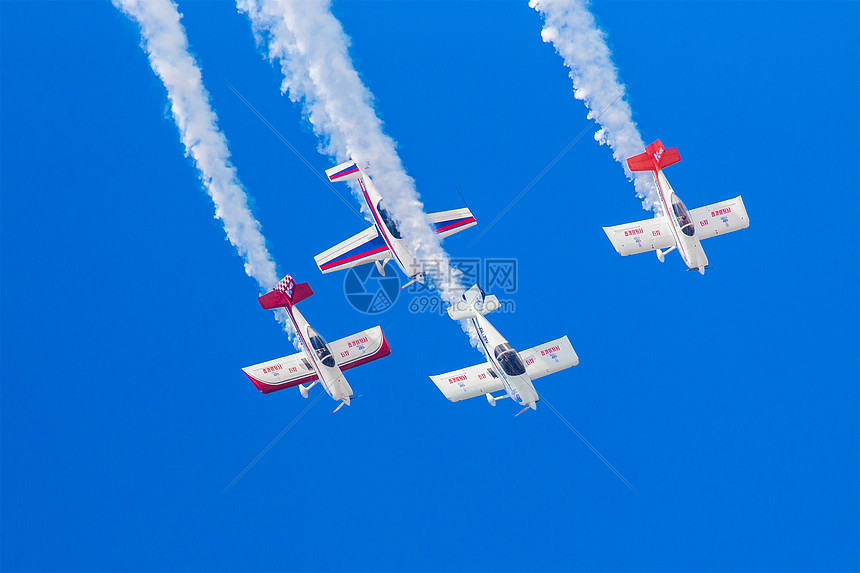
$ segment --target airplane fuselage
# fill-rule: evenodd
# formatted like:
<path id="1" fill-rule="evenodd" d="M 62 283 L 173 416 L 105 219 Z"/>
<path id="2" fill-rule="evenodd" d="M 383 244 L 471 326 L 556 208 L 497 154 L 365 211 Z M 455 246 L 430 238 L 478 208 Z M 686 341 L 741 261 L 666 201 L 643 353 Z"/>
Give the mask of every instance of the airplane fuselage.
<path id="1" fill-rule="evenodd" d="M 653 172 L 665 215 L 669 219 L 676 246 L 688 268 L 698 270 L 702 275 L 709 261 L 695 233 L 695 223 L 683 203 L 674 191 L 662 171 Z"/>
<path id="2" fill-rule="evenodd" d="M 338 401 L 348 400 L 353 395 L 353 391 L 342 372 L 336 365 L 333 355 L 325 342 L 309 324 L 297 308 L 293 306 L 285 309 L 297 332 L 302 344 L 302 349 L 306 358 L 313 366 L 318 376 L 318 379 L 329 396 Z"/>
<path id="3" fill-rule="evenodd" d="M 477 314 L 471 319 L 477 331 L 488 360 L 504 383 L 505 389 L 509 397 L 522 406 L 529 406 L 535 409 L 539 397 L 529 376 L 525 371 L 521 360 L 515 350 L 511 347 L 506 339 L 480 314 Z M 504 358 L 505 353 L 497 355 L 496 350 L 502 345 L 507 345 L 516 355 L 517 365 L 507 361 L 505 367 L 501 364 L 499 358 Z"/>
<path id="4" fill-rule="evenodd" d="M 367 206 L 373 216 L 374 224 L 379 234 L 384 240 L 393 255 L 394 260 L 406 277 L 412 278 L 422 273 L 422 267 L 406 243 L 400 236 L 396 223 L 388 212 L 380 209 L 380 203 L 383 199 L 370 178 L 360 177 L 358 181 Z"/>

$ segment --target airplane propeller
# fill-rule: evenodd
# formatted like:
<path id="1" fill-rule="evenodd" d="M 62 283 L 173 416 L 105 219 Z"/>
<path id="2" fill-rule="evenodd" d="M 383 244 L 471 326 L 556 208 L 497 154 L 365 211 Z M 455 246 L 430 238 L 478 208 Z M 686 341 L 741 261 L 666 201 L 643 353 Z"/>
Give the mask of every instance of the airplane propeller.
<path id="1" fill-rule="evenodd" d="M 515 415 L 515 417 L 516 417 L 523 413 L 527 410 L 531 408 L 531 405 L 528 405 Z"/>
<path id="2" fill-rule="evenodd" d="M 347 405 L 347 403 L 344 399 L 344 401 L 340 401 L 342 402 L 334 409 L 332 413 L 334 414 L 335 413 L 339 410 L 345 405 Z"/>
<path id="3" fill-rule="evenodd" d="M 422 273 L 418 273 L 418 274 L 414 276 L 411 280 L 400 287 L 400 291 L 407 287 L 416 282 L 419 282 L 420 284 L 424 284 L 425 280 L 424 274 Z"/>

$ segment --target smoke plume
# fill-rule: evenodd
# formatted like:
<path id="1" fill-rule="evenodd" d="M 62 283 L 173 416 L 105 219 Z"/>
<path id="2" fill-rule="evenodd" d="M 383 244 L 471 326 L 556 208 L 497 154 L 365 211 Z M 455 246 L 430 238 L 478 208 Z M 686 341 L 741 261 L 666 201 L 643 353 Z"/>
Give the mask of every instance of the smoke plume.
<path id="1" fill-rule="evenodd" d="M 594 137 L 601 145 L 607 144 L 612 149 L 614 159 L 621 164 L 628 179 L 633 181 L 637 197 L 642 199 L 643 208 L 662 213 L 656 188 L 649 174 L 641 172 L 631 173 L 626 164 L 626 158 L 643 152 L 645 145 L 633 119 L 630 104 L 622 96 L 626 90 L 619 80 L 618 71 L 612 62 L 604 32 L 598 28 L 594 17 L 585 0 L 562 1 L 548 0 L 530 0 L 529 6 L 541 13 L 545 22 L 541 34 L 544 42 L 552 43 L 570 71 L 575 98 L 584 101 L 588 111 L 587 119 L 595 119 L 600 126 Z"/>
<path id="2" fill-rule="evenodd" d="M 190 53 L 184 28 L 180 22 L 181 16 L 175 3 L 169 0 L 114 0 L 114 5 L 140 26 L 143 48 L 148 56 L 152 69 L 165 86 L 171 107 L 171 111 L 187 154 L 193 158 L 203 185 L 215 204 L 215 217 L 222 221 L 229 241 L 243 258 L 245 272 L 257 281 L 262 291 L 266 292 L 274 288 L 278 281 L 275 265 L 268 251 L 258 222 L 250 211 L 246 193 L 231 162 L 226 139 L 217 124 L 217 117 L 211 107 L 209 95 L 203 84 L 201 70 Z M 289 335 L 294 335 L 292 327 L 282 311 L 275 314 Z"/>

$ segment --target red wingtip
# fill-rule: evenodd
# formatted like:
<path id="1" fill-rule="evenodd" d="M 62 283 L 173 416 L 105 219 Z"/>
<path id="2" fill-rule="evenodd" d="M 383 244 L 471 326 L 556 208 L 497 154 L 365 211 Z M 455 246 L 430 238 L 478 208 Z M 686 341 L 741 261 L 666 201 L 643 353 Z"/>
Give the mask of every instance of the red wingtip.
<path id="1" fill-rule="evenodd" d="M 264 385 L 259 381 L 246 372 L 244 372 L 258 390 L 263 393 L 268 393 Z"/>
<path id="2" fill-rule="evenodd" d="M 379 349 L 375 353 L 350 363 L 341 366 L 341 370 L 344 371 L 390 355 L 392 352 L 383 332 L 382 339 L 382 343 Z"/>

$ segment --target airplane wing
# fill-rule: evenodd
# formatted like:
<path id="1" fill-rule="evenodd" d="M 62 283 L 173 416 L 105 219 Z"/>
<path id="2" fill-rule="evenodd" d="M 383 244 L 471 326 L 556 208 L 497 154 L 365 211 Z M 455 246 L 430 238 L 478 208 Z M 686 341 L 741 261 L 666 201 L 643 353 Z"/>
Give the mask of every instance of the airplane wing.
<path id="1" fill-rule="evenodd" d="M 376 326 L 372 328 L 344 338 L 329 343 L 330 349 L 337 362 L 337 366 L 343 371 L 389 355 L 391 351 L 389 346 L 380 327 Z"/>
<path id="2" fill-rule="evenodd" d="M 245 373 L 262 393 L 268 393 L 310 382 L 317 379 L 317 373 L 302 352 L 254 365 L 242 369 Z"/>
<path id="3" fill-rule="evenodd" d="M 526 367 L 526 372 L 530 379 L 534 380 L 570 367 L 577 365 L 580 361 L 567 336 L 558 339 L 520 352 L 518 352 Z"/>
<path id="4" fill-rule="evenodd" d="M 700 240 L 746 228 L 749 226 L 749 219 L 741 196 L 718 203 L 690 210 L 690 214 L 695 223 L 696 235 Z"/>
<path id="5" fill-rule="evenodd" d="M 666 217 L 655 217 L 647 220 L 610 227 L 603 227 L 604 231 L 618 253 L 623 256 L 672 247 L 675 243 L 671 230 L 671 224 Z"/>
<path id="6" fill-rule="evenodd" d="M 428 214 L 433 229 L 442 238 L 452 235 L 477 224 L 476 220 L 468 208 L 464 208 Z"/>
<path id="7" fill-rule="evenodd" d="M 504 389 L 504 384 L 489 362 L 478 365 L 430 377 L 439 389 L 450 401 L 455 402 Z"/>
<path id="8" fill-rule="evenodd" d="M 315 260 L 320 270 L 324 273 L 340 270 L 393 257 L 384 240 L 378 233 L 375 227 L 369 227 L 363 231 L 316 256 Z"/>

